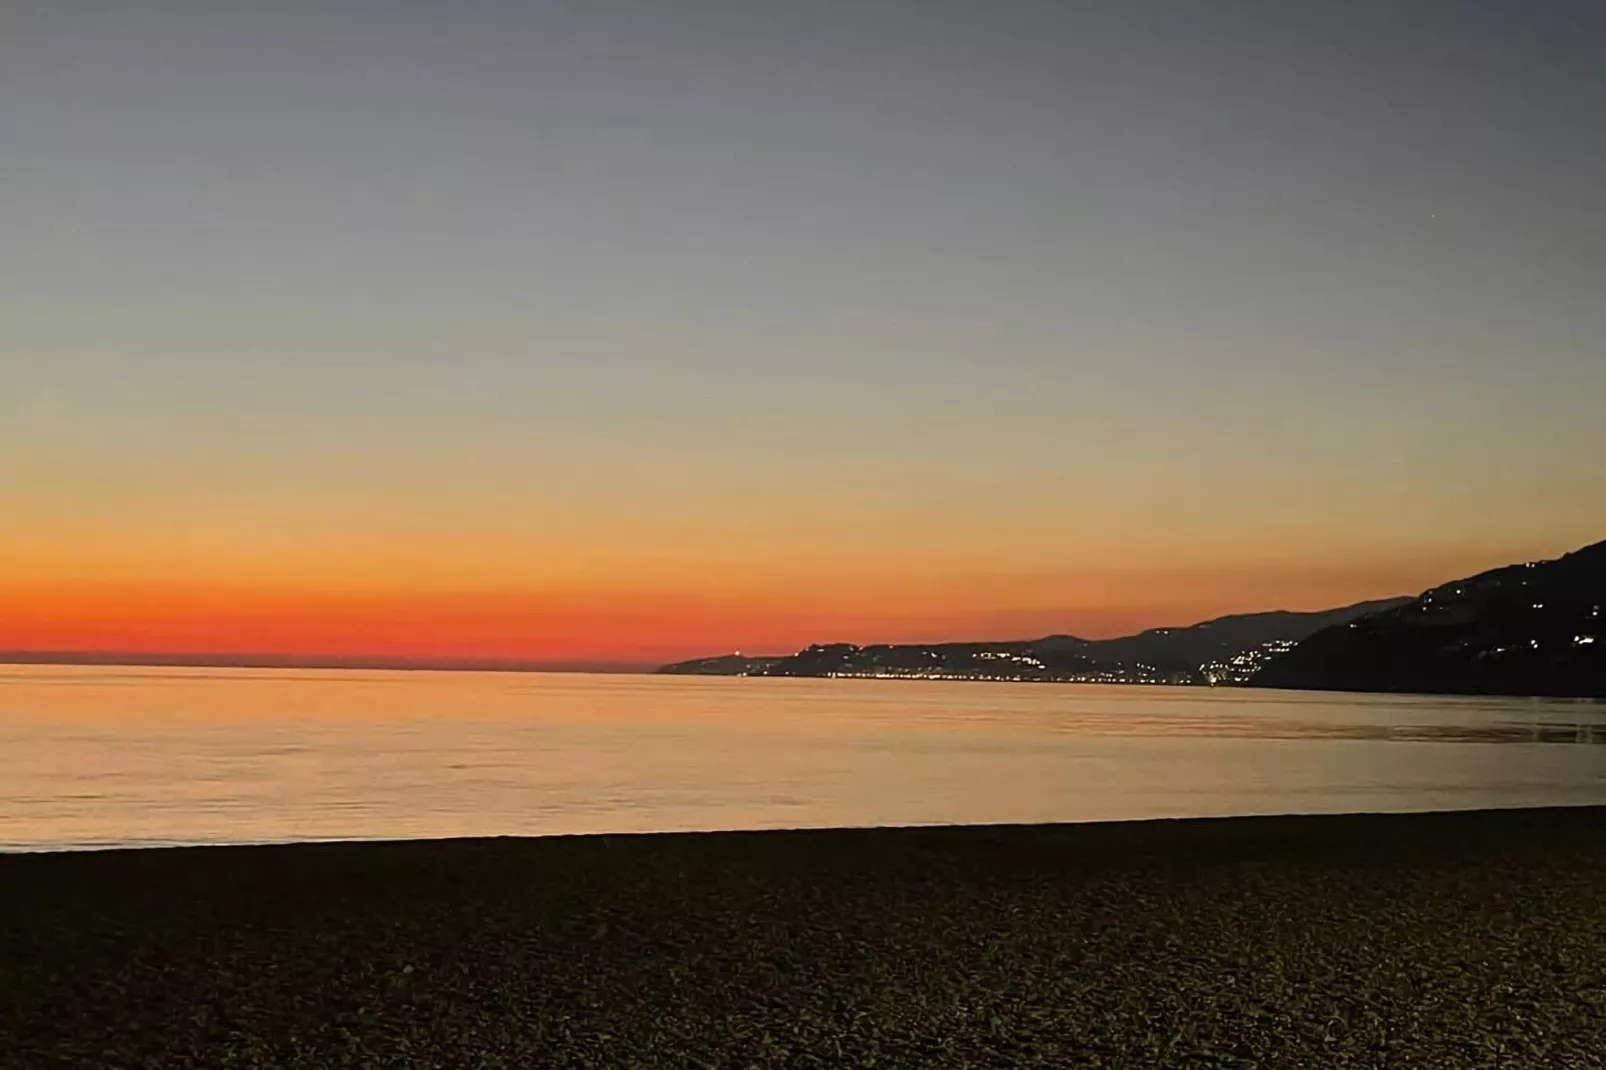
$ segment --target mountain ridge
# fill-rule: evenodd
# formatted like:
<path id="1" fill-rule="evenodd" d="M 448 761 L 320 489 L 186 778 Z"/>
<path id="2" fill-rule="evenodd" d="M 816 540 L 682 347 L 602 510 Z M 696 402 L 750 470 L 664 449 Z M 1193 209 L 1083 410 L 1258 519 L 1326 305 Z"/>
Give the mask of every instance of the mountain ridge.
<path id="1" fill-rule="evenodd" d="M 1284 656 L 1258 670 L 1249 681 L 1250 686 L 1286 689 L 1572 697 L 1606 697 L 1606 540 L 1553 559 L 1503 566 L 1436 586 L 1404 604 L 1313 633 Z"/>
<path id="2" fill-rule="evenodd" d="M 787 656 L 751 658 L 735 654 L 695 659 L 662 666 L 657 672 L 676 675 L 742 675 L 776 677 L 818 677 L 853 676 L 1022 680 L 1074 682 L 1206 684 L 1242 682 L 1259 663 L 1317 630 L 1409 601 L 1404 597 L 1366 601 L 1326 610 L 1310 611 L 1275 610 L 1223 616 L 1187 625 L 1148 629 L 1128 636 L 1091 640 L 1064 633 L 1024 640 L 859 645 L 848 643 L 815 644 Z"/>

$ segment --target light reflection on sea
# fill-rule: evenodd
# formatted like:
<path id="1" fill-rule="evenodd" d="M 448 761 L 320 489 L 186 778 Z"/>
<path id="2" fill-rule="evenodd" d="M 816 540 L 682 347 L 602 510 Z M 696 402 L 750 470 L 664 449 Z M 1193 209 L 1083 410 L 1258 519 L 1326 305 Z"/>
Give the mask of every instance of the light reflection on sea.
<path id="1" fill-rule="evenodd" d="M 38 667 L 0 667 L 0 850 L 157 844 L 855 825 L 1062 821 L 1257 813 L 1416 810 L 1606 802 L 1606 703 L 1075 685 L 462 673 Z"/>

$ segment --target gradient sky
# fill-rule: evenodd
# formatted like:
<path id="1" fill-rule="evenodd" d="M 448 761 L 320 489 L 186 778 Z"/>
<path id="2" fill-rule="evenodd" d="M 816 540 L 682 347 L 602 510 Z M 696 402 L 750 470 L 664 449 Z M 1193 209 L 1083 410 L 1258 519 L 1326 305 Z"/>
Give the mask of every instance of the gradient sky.
<path id="1" fill-rule="evenodd" d="M 1606 4 L 1575 2 L 1012 2 L 1008 0 L 498 0 L 256 3 L 20 0 L 0 8 L 0 649 L 255 651 L 636 660 L 845 640 L 1101 635 L 1253 608 L 1313 608 L 1404 592 L 1511 560 L 1553 556 L 1606 535 Z"/>

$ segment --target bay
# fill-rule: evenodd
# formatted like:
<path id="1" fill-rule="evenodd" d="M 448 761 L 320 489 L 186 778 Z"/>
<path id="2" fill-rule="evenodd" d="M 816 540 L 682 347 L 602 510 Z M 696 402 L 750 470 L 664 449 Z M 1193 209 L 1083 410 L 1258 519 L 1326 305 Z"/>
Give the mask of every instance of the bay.
<path id="1" fill-rule="evenodd" d="M 1248 814 L 1427 810 L 1604 803 L 1606 795 L 1606 704 L 1574 701 L 1305 693 L 1229 689 L 939 682 L 548 674 L 0 666 L 0 851 L 191 844 L 799 827 L 1072 821 Z"/>

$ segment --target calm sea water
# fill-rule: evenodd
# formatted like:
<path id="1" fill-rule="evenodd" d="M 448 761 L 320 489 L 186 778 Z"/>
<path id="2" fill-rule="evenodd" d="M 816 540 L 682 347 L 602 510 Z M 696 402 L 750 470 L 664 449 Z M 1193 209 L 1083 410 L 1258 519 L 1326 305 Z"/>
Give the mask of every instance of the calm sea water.
<path id="1" fill-rule="evenodd" d="M 1606 704 L 1577 702 L 1338 695 L 1203 689 L 920 682 L 508 674 L 0 667 L 0 849 L 772 827 L 1058 821 L 1264 813 L 1416 810 L 1606 802 Z"/>

